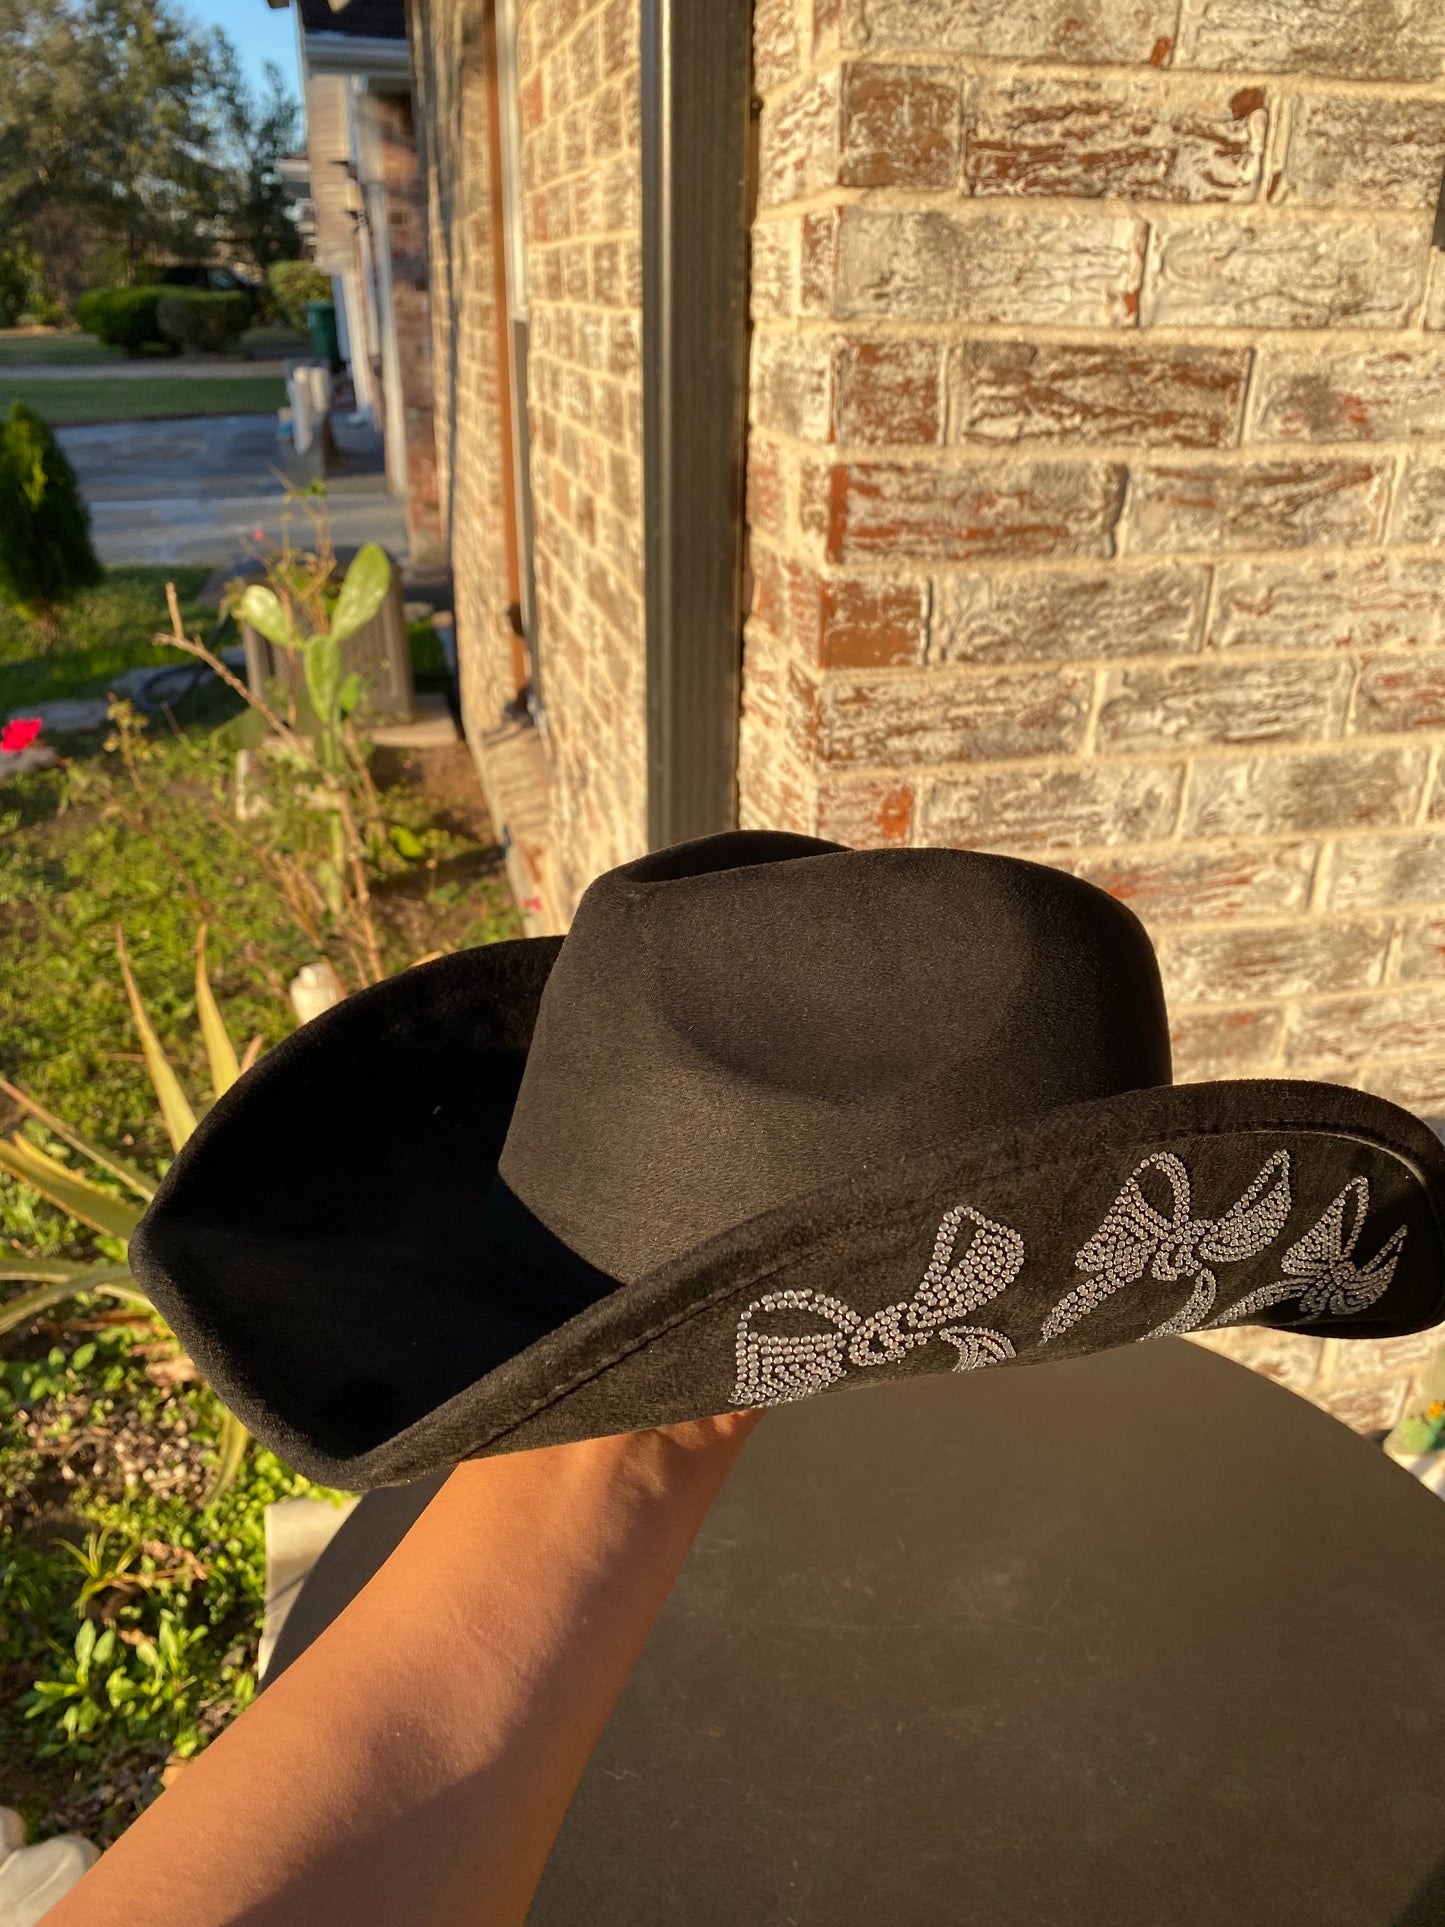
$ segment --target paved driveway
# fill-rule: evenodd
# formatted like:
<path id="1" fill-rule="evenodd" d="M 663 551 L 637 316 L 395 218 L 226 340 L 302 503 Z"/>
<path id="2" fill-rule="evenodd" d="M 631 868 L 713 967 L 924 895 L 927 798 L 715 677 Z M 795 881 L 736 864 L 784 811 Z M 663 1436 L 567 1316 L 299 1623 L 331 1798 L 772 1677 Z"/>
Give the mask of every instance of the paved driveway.
<path id="1" fill-rule="evenodd" d="M 272 542 L 279 536 L 286 507 L 280 469 L 289 445 L 279 439 L 275 414 L 245 415 L 62 428 L 56 434 L 75 467 L 92 513 L 96 549 L 105 563 L 228 564 L 249 553 L 259 530 Z M 406 549 L 404 505 L 389 494 L 375 455 L 358 454 L 347 466 L 355 471 L 328 480 L 327 495 L 335 543 L 345 548 L 376 540 L 400 558 Z M 295 533 L 305 534 L 304 518 L 292 510 Z"/>

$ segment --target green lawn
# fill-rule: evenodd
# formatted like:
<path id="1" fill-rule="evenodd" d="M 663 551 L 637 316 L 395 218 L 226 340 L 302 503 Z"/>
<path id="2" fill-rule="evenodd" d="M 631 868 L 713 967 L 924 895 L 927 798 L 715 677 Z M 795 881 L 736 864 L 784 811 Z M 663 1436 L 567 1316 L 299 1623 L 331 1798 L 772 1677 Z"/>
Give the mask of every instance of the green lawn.
<path id="1" fill-rule="evenodd" d="M 104 364 L 126 360 L 122 350 L 105 346 L 92 335 L 73 331 L 37 332 L 26 330 L 0 330 L 0 369 L 16 365 L 45 365 L 58 366 Z"/>
<path id="2" fill-rule="evenodd" d="M 188 379 L 162 375 L 114 379 L 78 377 L 29 381 L 0 371 L 0 411 L 7 411 L 12 398 L 20 400 L 53 425 L 274 411 L 286 403 L 285 382 L 276 378 L 239 375 L 235 377 Z"/>
<path id="3" fill-rule="evenodd" d="M 60 331 L 0 330 L 0 368 L 19 366 L 95 366 L 127 361 L 124 351 L 101 344 L 93 335 L 72 330 Z M 264 325 L 250 329 L 240 340 L 239 353 L 255 358 L 269 358 L 310 351 L 309 336 L 284 325 Z M 163 363 L 166 358 L 157 352 L 154 358 Z"/>

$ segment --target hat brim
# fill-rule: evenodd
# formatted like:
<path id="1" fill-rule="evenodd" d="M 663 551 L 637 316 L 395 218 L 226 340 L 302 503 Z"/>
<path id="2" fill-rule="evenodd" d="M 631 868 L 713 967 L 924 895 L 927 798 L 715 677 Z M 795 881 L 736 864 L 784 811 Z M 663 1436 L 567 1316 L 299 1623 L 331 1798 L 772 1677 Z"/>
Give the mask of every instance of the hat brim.
<path id="1" fill-rule="evenodd" d="M 1426 1329 L 1445 1317 L 1445 1149 L 1419 1120 L 1368 1094 L 1327 1085 L 1266 1081 L 1141 1090 L 1055 1112 L 1023 1128 L 941 1145 L 846 1178 L 733 1230 L 626 1287 L 561 1248 L 495 1181 L 540 1001 L 561 940 L 492 945 L 413 970 L 348 1000 L 274 1050 L 211 1111 L 169 1171 L 130 1247 L 135 1274 L 215 1388 L 249 1426 L 302 1474 L 350 1490 L 403 1482 L 459 1459 L 620 1432 L 917 1373 L 1073 1356 L 1192 1325 L 1255 1321 L 1315 1334 L 1380 1338 Z"/>

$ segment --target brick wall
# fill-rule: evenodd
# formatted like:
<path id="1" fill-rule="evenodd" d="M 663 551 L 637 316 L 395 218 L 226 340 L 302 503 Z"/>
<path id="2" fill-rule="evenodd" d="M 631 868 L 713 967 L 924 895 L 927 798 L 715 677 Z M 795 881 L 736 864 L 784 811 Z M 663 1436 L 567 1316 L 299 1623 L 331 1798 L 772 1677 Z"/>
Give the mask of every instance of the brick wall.
<path id="1" fill-rule="evenodd" d="M 434 430 L 435 398 L 432 367 L 433 329 L 429 284 L 427 204 L 411 99 L 404 95 L 381 95 L 377 101 L 381 177 L 384 188 L 405 439 L 406 508 L 408 543 L 412 563 L 424 566 L 444 561 L 445 545 L 440 506 Z"/>
<path id="2" fill-rule="evenodd" d="M 498 354 L 498 298 L 492 242 L 492 132 L 488 110 L 486 51 L 479 8 L 470 0 L 412 0 L 409 22 L 430 245 L 433 332 L 431 362 L 435 409 L 439 514 L 451 546 L 463 707 L 469 739 L 475 748 L 512 698 L 510 601 L 505 541 L 502 412 Z"/>
<path id="3" fill-rule="evenodd" d="M 751 529 L 756 590 L 749 636 L 742 798 L 745 821 L 801 824 L 857 842 L 938 843 L 1007 849 L 1078 868 L 1134 904 L 1157 937 L 1175 1011 L 1182 1076 L 1279 1071 L 1362 1082 L 1419 1108 L 1445 1111 L 1445 788 L 1437 768 L 1445 689 L 1445 269 L 1428 240 L 1445 154 L 1445 12 L 1311 0 L 1183 0 L 1050 0 L 1000 10 L 974 0 L 760 0 L 756 65 L 764 99 L 756 237 Z"/>
<path id="4" fill-rule="evenodd" d="M 642 598 L 640 139 L 637 0 L 532 0 L 518 12 L 518 53 L 531 322 L 530 403 L 540 666 L 552 778 L 551 860 L 559 896 L 568 911 L 595 874 L 639 855 L 646 849 L 645 639 Z"/>
<path id="5" fill-rule="evenodd" d="M 1134 905 L 1154 934 L 1169 988 L 1180 1078 L 1279 1073 L 1360 1083 L 1428 1114 L 1445 1111 L 1445 426 L 1445 260 L 1428 246 L 1445 154 L 1445 11 L 1381 0 L 1063 0 L 758 0 L 755 67 L 763 104 L 755 236 L 750 521 L 754 596 L 747 638 L 741 791 L 743 822 L 802 828 L 860 844 L 940 844 L 1005 850 L 1077 869 Z M 1358 1348 L 1254 1335 L 1224 1341 L 1366 1429 L 1391 1423 L 1430 1341 Z"/>

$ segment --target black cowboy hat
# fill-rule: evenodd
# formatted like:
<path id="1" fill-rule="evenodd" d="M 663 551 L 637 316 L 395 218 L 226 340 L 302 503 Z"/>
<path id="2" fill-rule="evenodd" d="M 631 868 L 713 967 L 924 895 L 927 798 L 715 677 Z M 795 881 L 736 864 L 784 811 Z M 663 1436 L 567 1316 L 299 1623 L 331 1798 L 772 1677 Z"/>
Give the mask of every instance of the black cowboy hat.
<path id="1" fill-rule="evenodd" d="M 494 945 L 416 969 L 352 998 L 271 1053 L 215 1107 L 169 1171 L 131 1246 L 136 1274 L 221 1394 L 256 1432 L 304 1474 L 351 1489 L 402 1481 L 463 1458 L 624 1431 L 911 1375 L 1060 1358 L 1171 1333 L 1253 1321 L 1328 1336 L 1376 1338 L 1420 1330 L 1445 1317 L 1445 1151 L 1427 1126 L 1355 1089 L 1271 1080 L 1172 1087 L 1165 1003 L 1149 938 L 1128 909 L 1069 874 L 1011 859 L 943 850 L 852 852 L 805 837 L 739 832 L 675 849 L 616 870 L 591 886 L 568 937 Z"/>

